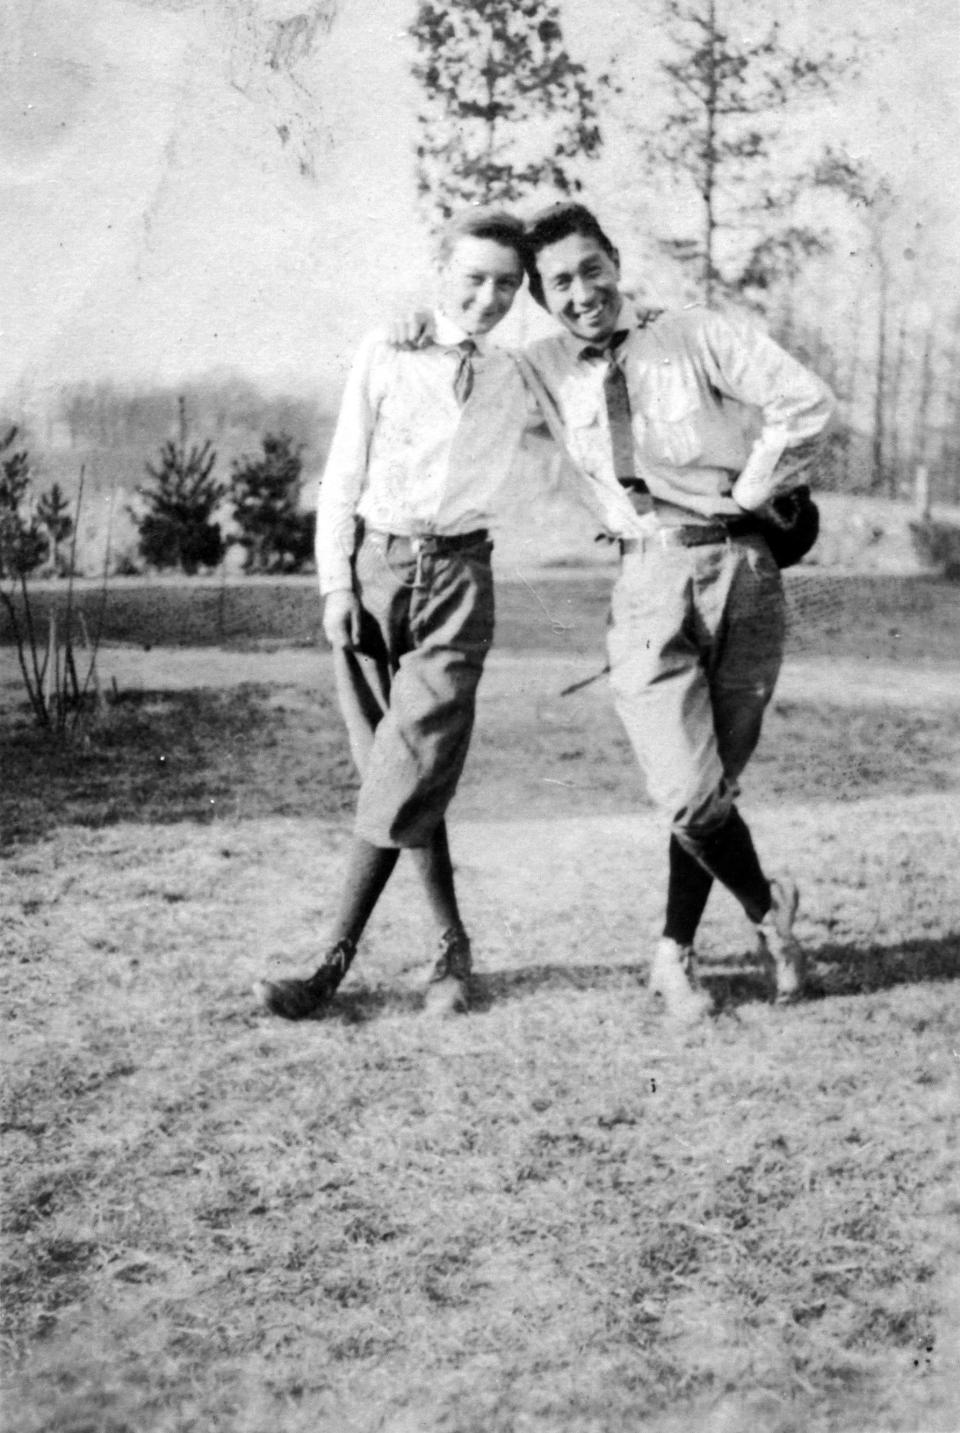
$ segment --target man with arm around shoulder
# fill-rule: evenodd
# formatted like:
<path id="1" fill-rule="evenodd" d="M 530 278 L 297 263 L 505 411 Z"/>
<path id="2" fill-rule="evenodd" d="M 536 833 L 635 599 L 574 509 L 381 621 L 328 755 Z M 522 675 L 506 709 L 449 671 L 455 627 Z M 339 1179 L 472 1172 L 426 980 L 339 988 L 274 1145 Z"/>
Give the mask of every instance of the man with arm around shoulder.
<path id="1" fill-rule="evenodd" d="M 713 882 L 720 881 L 738 900 L 753 925 L 779 1002 L 802 994 L 806 962 L 792 929 L 799 895 L 791 879 L 769 880 L 736 802 L 739 779 L 756 746 L 784 653 L 785 604 L 780 573 L 760 529 L 759 517 L 772 514 L 771 500 L 805 481 L 804 462 L 832 415 L 833 399 L 826 386 L 755 327 L 705 309 L 635 312 L 621 294 L 619 254 L 594 215 L 579 203 L 566 202 L 540 212 L 527 227 L 531 295 L 560 323 L 564 332 L 528 346 L 521 362 L 560 440 L 606 512 L 605 530 L 620 541 L 622 563 L 613 595 L 608 641 L 612 687 L 617 708 L 645 776 L 649 794 L 670 824 L 666 918 L 651 966 L 650 984 L 674 1017 L 692 1022 L 710 1011 L 710 1002 L 697 977 L 694 940 Z"/>
<path id="2" fill-rule="evenodd" d="M 477 688 L 493 635 L 494 613 L 489 524 L 498 490 L 510 475 L 528 418 L 529 400 L 514 356 L 485 345 L 485 337 L 506 314 L 524 278 L 524 225 L 503 211 L 473 210 L 449 222 L 438 249 L 435 344 L 428 349 L 403 352 L 375 333 L 363 343 L 349 378 L 319 494 L 316 547 L 325 634 L 332 645 L 338 697 L 361 780 L 354 831 L 341 898 L 320 963 L 311 976 L 261 981 L 255 990 L 266 1009 L 284 1019 L 308 1019 L 327 1006 L 354 959 L 361 934 L 403 850 L 409 850 L 418 867 L 440 945 L 427 987 L 427 1008 L 440 1016 L 468 1009 L 472 952 L 457 901 L 445 816 L 464 766 L 473 726 Z"/>

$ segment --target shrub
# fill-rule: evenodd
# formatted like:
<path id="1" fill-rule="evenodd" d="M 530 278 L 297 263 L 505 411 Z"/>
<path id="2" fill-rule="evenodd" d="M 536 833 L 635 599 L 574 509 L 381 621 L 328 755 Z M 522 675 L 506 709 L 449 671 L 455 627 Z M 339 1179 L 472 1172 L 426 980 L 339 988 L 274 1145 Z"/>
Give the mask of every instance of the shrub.
<path id="1" fill-rule="evenodd" d="M 12 426 L 0 443 L 0 580 L 0 600 L 12 633 L 25 690 L 37 724 L 60 739 L 66 737 L 86 709 L 91 688 L 99 709 L 103 702 L 95 671 L 106 592 L 104 585 L 95 639 L 91 642 L 82 613 L 74 611 L 73 596 L 77 521 L 82 508 L 85 472 L 81 466 L 74 512 L 71 517 L 61 490 L 56 485 L 31 508 L 27 499 L 31 479 L 29 458 L 26 450 L 12 451 L 18 429 Z M 68 579 L 64 614 L 55 603 L 47 613 L 47 635 L 43 638 L 27 577 L 43 562 L 52 546 L 55 561 L 59 558 L 58 545 L 72 535 L 71 553 L 64 564 Z M 85 650 L 86 672 L 80 675 L 75 626 L 80 628 L 80 644 Z"/>

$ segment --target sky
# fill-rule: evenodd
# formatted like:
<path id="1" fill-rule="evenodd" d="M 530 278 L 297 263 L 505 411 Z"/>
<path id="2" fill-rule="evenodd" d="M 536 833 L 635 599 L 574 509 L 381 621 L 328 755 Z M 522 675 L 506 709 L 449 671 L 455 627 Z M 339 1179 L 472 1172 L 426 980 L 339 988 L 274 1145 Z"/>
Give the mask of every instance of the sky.
<path id="1" fill-rule="evenodd" d="M 0 401 L 39 400 L 62 384 L 106 378 L 122 384 L 170 383 L 212 372 L 239 371 L 272 387 L 335 394 L 355 344 L 367 328 L 429 294 L 429 245 L 414 202 L 415 96 L 406 28 L 416 8 L 412 0 L 337 0 L 338 14 L 327 31 L 330 0 L 0 0 Z M 815 118 L 825 138 L 840 138 L 853 153 L 883 165 L 915 205 L 941 253 L 960 251 L 960 13 L 955 0 L 862 0 L 853 17 L 873 48 L 865 84 L 849 88 Z M 649 215 L 624 177 L 636 160 L 628 124 L 643 114 L 657 48 L 653 1 L 562 0 L 567 46 L 593 69 L 607 69 L 615 49 L 625 93 L 603 114 L 608 149 L 588 177 L 587 197 L 620 240 L 627 271 L 650 264 Z M 842 0 L 768 0 L 759 13 L 780 15 L 792 40 L 815 48 L 833 23 L 842 31 L 852 20 Z M 744 32 L 757 22 L 751 0 L 741 0 Z"/>

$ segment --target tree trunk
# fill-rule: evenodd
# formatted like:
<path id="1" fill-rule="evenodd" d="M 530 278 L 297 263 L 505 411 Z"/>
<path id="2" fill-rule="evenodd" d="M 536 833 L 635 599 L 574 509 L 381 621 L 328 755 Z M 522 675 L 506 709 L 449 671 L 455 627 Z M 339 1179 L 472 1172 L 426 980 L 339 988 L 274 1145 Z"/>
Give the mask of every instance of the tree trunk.
<path id="1" fill-rule="evenodd" d="M 914 428 L 912 440 L 912 457 L 914 465 L 926 465 L 928 458 L 928 441 L 927 430 L 930 406 L 933 390 L 933 364 L 934 330 L 931 322 L 925 332 L 920 367 L 920 375 Z"/>
<path id="2" fill-rule="evenodd" d="M 872 462 L 871 486 L 872 490 L 882 490 L 886 481 L 884 440 L 886 407 L 888 292 L 889 288 L 887 267 L 882 254 L 878 254 L 879 274 L 878 297 L 878 324 L 876 366 L 873 408 Z"/>
<path id="3" fill-rule="evenodd" d="M 708 70 L 708 85 L 706 111 L 706 132 L 704 150 L 704 179 L 703 194 L 705 209 L 704 254 L 704 281 L 705 301 L 708 306 L 712 303 L 716 273 L 714 252 L 716 223 L 715 209 L 716 173 L 717 162 L 716 141 L 718 86 L 716 60 L 716 14 L 714 0 L 709 0 L 708 13 L 710 56 Z"/>
<path id="4" fill-rule="evenodd" d="M 906 300 L 901 311 L 890 378 L 887 418 L 888 426 L 888 460 L 891 494 L 896 495 L 899 489 L 899 480 L 901 465 L 900 405 L 907 344 L 907 307 L 910 300 Z"/>

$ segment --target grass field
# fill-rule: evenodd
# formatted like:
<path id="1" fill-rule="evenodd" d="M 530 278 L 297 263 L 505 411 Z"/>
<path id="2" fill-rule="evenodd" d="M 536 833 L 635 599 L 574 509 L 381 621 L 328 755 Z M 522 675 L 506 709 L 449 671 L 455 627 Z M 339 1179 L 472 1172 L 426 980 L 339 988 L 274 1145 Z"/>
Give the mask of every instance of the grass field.
<path id="1" fill-rule="evenodd" d="M 949 1433 L 960 1431 L 960 984 L 960 710 L 960 588 L 935 581 L 791 579 L 792 649 L 743 798 L 763 854 L 796 874 L 805 895 L 799 927 L 816 969 L 811 998 L 792 1010 L 771 1008 L 733 903 L 712 897 L 701 948 L 720 1014 L 693 1034 L 666 1025 L 643 984 L 662 897 L 662 842 L 601 680 L 564 698 L 563 689 L 599 668 L 608 573 L 547 573 L 501 589 L 499 645 L 485 677 L 476 739 L 450 828 L 479 973 L 475 1014 L 439 1027 L 419 1011 L 432 942 L 412 875 L 401 861 L 342 993 L 325 1019 L 292 1028 L 258 1015 L 247 992 L 256 975 L 309 965 L 337 891 L 355 787 L 322 653 L 311 646 L 309 587 L 249 586 L 244 617 L 213 633 L 179 595 L 130 597 L 100 664 L 118 699 L 70 753 L 55 752 L 28 726 L 11 649 L 0 649 L 3 982 L 5 986 L 3 1427 L 11 1433 Z"/>

